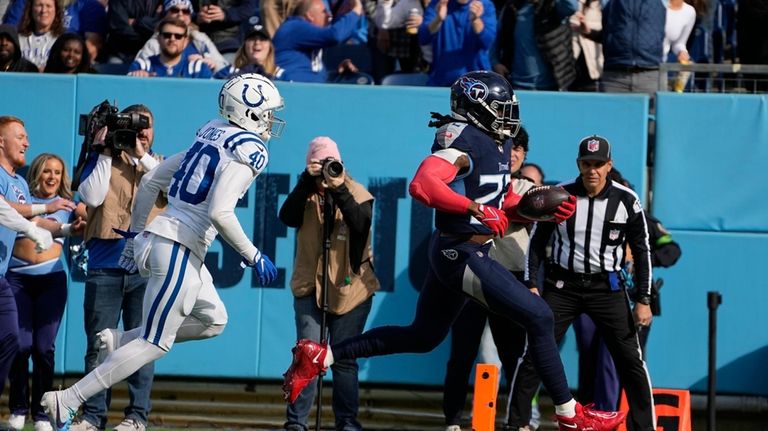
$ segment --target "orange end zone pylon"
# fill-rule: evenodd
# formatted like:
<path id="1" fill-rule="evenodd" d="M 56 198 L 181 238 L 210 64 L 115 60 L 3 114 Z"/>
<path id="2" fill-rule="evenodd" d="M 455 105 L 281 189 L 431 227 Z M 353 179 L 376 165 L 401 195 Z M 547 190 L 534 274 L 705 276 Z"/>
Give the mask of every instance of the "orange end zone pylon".
<path id="1" fill-rule="evenodd" d="M 476 364 L 473 402 L 472 425 L 473 431 L 493 431 L 495 427 L 496 406 L 496 402 L 499 378 L 499 370 L 495 365 L 489 364 Z"/>

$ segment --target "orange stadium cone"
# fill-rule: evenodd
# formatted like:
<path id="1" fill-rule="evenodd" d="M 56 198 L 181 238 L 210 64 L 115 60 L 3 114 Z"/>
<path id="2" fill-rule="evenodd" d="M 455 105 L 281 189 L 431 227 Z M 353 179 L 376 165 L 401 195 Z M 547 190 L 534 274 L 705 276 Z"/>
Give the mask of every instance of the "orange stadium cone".
<path id="1" fill-rule="evenodd" d="M 691 419 L 690 394 L 688 390 L 653 388 L 653 394 L 657 426 L 657 431 L 691 431 Z M 619 410 L 625 412 L 629 411 L 628 403 L 623 390 L 621 396 L 621 401 Z M 627 427 L 625 423 L 622 423 L 617 431 L 626 431 Z"/>
<path id="2" fill-rule="evenodd" d="M 473 400 L 472 427 L 473 431 L 493 431 L 495 427 L 496 401 L 499 378 L 499 370 L 495 365 L 489 364 L 477 364 L 476 371 Z"/>

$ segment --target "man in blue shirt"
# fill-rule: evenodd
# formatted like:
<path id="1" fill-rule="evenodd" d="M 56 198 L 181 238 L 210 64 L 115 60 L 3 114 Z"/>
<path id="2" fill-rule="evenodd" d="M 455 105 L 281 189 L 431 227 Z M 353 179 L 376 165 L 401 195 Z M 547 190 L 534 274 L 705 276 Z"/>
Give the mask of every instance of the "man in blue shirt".
<path id="1" fill-rule="evenodd" d="M 419 45 L 431 45 L 433 54 L 432 65 L 427 85 L 434 86 L 450 86 L 459 77 L 467 72 L 490 69 L 489 50 L 496 36 L 496 14 L 494 4 L 489 0 L 433 0 L 424 12 L 424 19 L 418 31 Z"/>
<path id="2" fill-rule="evenodd" d="M 275 60 L 278 67 L 285 69 L 281 79 L 299 82 L 327 82 L 327 73 L 322 60 L 322 49 L 337 45 L 348 39 L 353 33 L 362 14 L 362 6 L 359 0 L 351 0 L 354 4 L 350 12 L 342 16 L 335 22 L 329 26 L 330 15 L 325 6 L 323 0 L 301 0 L 297 3 L 294 15 L 287 18 L 280 26 L 274 35 L 273 42 L 275 49 Z"/>
<path id="3" fill-rule="evenodd" d="M 190 60 L 185 50 L 189 37 L 188 27 L 185 22 L 177 18 L 167 17 L 161 23 L 159 27 L 159 38 L 160 54 L 152 56 L 147 59 L 136 59 L 129 68 L 128 75 L 143 77 L 170 77 L 193 78 L 209 78 L 213 77 L 213 71 L 202 59 Z"/>

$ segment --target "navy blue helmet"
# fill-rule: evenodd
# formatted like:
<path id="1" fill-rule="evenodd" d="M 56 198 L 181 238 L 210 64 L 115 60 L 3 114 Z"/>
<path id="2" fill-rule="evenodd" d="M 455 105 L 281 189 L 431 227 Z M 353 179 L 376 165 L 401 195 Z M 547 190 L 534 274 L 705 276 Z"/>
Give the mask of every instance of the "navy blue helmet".
<path id="1" fill-rule="evenodd" d="M 482 130 L 499 141 L 504 141 L 509 138 L 515 137 L 520 127 L 519 105 L 516 96 L 509 83 L 502 75 L 489 71 L 474 71 L 465 74 L 456 80 L 451 88 L 451 114 L 456 119 L 466 121 Z"/>

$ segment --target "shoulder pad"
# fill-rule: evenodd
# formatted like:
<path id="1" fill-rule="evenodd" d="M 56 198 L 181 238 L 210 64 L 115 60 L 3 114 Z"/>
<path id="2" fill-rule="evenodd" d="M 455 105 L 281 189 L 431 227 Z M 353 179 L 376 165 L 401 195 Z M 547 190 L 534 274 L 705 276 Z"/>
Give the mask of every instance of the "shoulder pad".
<path id="1" fill-rule="evenodd" d="M 251 167 L 257 175 L 265 168 L 268 162 L 268 152 L 262 140 L 257 134 L 247 131 L 242 131 L 241 133 L 237 133 L 225 139 L 223 147 L 231 152 L 234 160 L 247 165 Z"/>
<path id="2" fill-rule="evenodd" d="M 437 130 L 435 140 L 438 145 L 443 148 L 448 148 L 452 146 L 465 128 L 467 127 L 467 123 L 453 122 L 444 125 Z"/>

